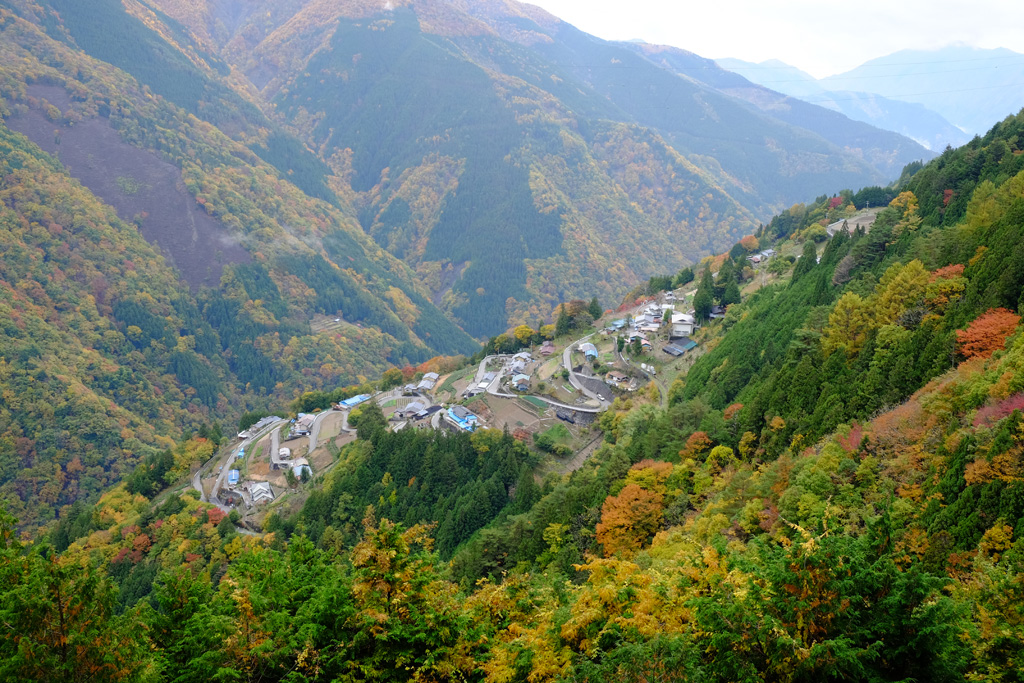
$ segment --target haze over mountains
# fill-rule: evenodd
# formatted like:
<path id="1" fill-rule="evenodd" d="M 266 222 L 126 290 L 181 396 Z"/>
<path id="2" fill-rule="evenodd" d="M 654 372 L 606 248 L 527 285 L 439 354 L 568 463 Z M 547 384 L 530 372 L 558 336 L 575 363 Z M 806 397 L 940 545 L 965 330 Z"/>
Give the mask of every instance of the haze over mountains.
<path id="1" fill-rule="evenodd" d="M 720 66 L 771 89 L 842 113 L 851 118 L 905 134 L 937 152 L 947 145 L 957 147 L 975 135 L 982 135 L 994 124 L 1024 106 L 1021 86 L 1024 82 L 1024 55 L 1005 49 L 983 49 L 964 46 L 951 46 L 937 50 L 904 50 L 869 61 L 851 70 L 819 80 L 797 68 L 777 60 L 753 63 L 731 58 L 716 59 Z"/>

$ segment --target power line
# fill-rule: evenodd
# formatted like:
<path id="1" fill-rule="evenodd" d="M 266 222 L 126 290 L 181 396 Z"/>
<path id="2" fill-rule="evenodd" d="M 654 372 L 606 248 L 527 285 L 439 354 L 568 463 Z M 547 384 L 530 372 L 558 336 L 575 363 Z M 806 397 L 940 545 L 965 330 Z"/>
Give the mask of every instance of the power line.
<path id="1" fill-rule="evenodd" d="M 998 69 L 1000 66 L 976 67 L 964 69 L 956 69 L 924 71 L 905 73 L 849 76 L 832 76 L 822 79 L 815 79 L 815 82 L 841 80 L 879 79 L 888 78 L 894 78 L 924 75 L 937 75 L 982 70 L 989 70 Z M 764 85 L 779 83 L 807 82 L 807 79 L 786 79 L 784 80 L 760 81 L 758 82 Z M 1024 61 L 1022 61 L 1020 66 L 1024 66 Z M 741 72 L 735 72 L 741 74 Z"/>
<path id="2" fill-rule="evenodd" d="M 1024 54 L 1015 53 L 1010 55 L 995 56 L 950 60 L 944 60 L 938 63 L 945 64 L 997 60 L 1003 59 L 1016 60 L 1024 62 Z M 917 61 L 915 62 L 904 62 L 864 63 L 853 66 L 850 70 L 857 68 L 871 68 L 897 66 L 929 65 L 937 63 L 933 61 Z M 789 68 L 803 71 L 797 67 L 784 63 L 784 66 L 774 66 L 762 64 L 752 64 L 741 67 L 744 71 L 757 69 L 774 70 Z M 707 69 L 714 68 L 709 66 L 698 67 Z M 720 66 L 719 68 L 730 70 L 728 67 Z"/>
<path id="3" fill-rule="evenodd" d="M 878 93 L 864 93 L 868 95 L 874 95 L 888 99 L 897 99 L 905 97 L 913 97 L 925 95 L 958 93 L 992 89 L 997 89 L 1010 88 L 1024 86 L 1024 83 L 1012 83 L 978 87 L 916 93 L 904 93 L 897 95 L 882 95 Z M 796 97 L 794 98 L 814 103 L 810 98 L 813 97 L 823 97 L 822 101 L 850 101 L 864 99 L 859 97 L 843 98 L 831 98 L 826 95 L 810 95 L 806 98 L 802 97 Z"/>

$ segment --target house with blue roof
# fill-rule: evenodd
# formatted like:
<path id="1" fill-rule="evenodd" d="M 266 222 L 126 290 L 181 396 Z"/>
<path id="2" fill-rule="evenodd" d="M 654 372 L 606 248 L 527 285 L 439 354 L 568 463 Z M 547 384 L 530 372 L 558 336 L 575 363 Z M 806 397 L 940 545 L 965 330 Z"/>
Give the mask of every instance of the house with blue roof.
<path id="1" fill-rule="evenodd" d="M 372 397 L 368 394 L 361 394 L 341 401 L 339 403 L 342 407 L 350 409 L 370 399 Z"/>
<path id="2" fill-rule="evenodd" d="M 448 409 L 447 414 L 450 419 L 462 430 L 472 432 L 479 425 L 479 417 L 461 405 L 454 405 Z"/>

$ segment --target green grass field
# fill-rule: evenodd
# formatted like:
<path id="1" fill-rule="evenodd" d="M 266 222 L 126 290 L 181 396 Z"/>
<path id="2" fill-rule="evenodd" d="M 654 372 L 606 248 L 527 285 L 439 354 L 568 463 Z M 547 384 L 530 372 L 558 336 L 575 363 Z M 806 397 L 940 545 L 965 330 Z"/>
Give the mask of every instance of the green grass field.
<path id="1" fill-rule="evenodd" d="M 537 407 L 545 410 L 548 406 L 547 402 L 533 396 L 522 396 L 521 398 L 531 404 Z"/>
<path id="2" fill-rule="evenodd" d="M 572 444 L 573 436 L 566 426 L 560 423 L 558 423 L 541 433 L 541 436 L 549 438 L 553 443 L 567 446 Z"/>

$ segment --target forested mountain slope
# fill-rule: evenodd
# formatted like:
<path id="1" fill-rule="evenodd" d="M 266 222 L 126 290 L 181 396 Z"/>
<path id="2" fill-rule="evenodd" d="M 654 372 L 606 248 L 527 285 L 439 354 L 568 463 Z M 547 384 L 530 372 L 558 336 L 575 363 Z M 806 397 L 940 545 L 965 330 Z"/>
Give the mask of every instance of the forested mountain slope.
<path id="1" fill-rule="evenodd" d="M 25 523 L 41 522 L 80 497 L 93 495 L 131 469 L 139 459 L 203 424 L 234 419 L 246 409 L 290 400 L 303 391 L 358 383 L 390 366 L 418 364 L 440 354 L 472 353 L 478 345 L 439 311 L 408 268 L 363 234 L 350 207 L 309 197 L 249 149 L 138 85 L 131 76 L 54 40 L 27 19 L 40 16 L 20 6 L 18 14 L 0 7 L 0 98 L 5 233 L 2 286 L 9 309 L 3 343 L 5 403 L 0 431 L 3 494 Z M 310 320 L 336 318 L 329 331 L 313 333 Z"/>
<path id="2" fill-rule="evenodd" d="M 1018 143 L 1024 116 L 1014 116 L 967 148 L 948 152 L 894 187 L 825 196 L 776 216 L 758 236 L 761 243 L 802 252 L 791 264 L 782 255 L 770 269 L 778 275 L 696 334 L 705 351 L 659 405 L 655 385 L 620 399 L 598 419 L 605 441 L 571 476 L 549 476 L 539 488 L 531 475 L 534 455 L 512 436 L 489 430 L 451 436 L 389 430 L 373 406 L 359 416 L 360 440 L 345 446 L 343 460 L 294 517 L 269 516 L 265 535 L 238 535 L 230 519 L 186 493 L 147 500 L 116 487 L 94 507 L 70 516 L 36 544 L 15 537 L 11 518 L 0 516 L 0 609 L 7 628 L 0 637 L 0 670 L 7 678 L 71 678 L 86 673 L 109 680 L 202 680 L 248 676 L 270 681 L 396 680 L 545 681 L 903 681 L 1017 680 L 1024 655 L 1021 574 L 1024 569 L 1024 329 L 1022 325 L 1024 166 Z M 715 259 L 720 281 L 701 276 L 696 298 L 722 299 L 742 279 L 748 247 L 741 243 Z M 817 246 L 830 217 L 889 199 L 869 231 L 841 232 Z"/>
<path id="3" fill-rule="evenodd" d="M 474 335 L 496 334 L 510 323 L 534 322 L 562 300 L 592 296 L 611 301 L 658 268 L 651 253 L 673 268 L 729 245 L 760 218 L 822 188 L 876 184 L 927 152 L 912 142 L 876 130 L 848 145 L 753 110 L 749 105 L 643 60 L 625 48 L 583 34 L 537 8 L 510 2 L 448 2 L 437 0 L 391 3 L 309 1 L 263 5 L 223 0 L 195 3 L 159 0 L 150 4 L 200 37 L 195 39 L 233 67 L 232 79 L 246 78 L 271 118 L 298 132 L 337 176 L 330 186 L 357 204 L 362 225 L 383 246 L 415 268 L 438 302 Z"/>

